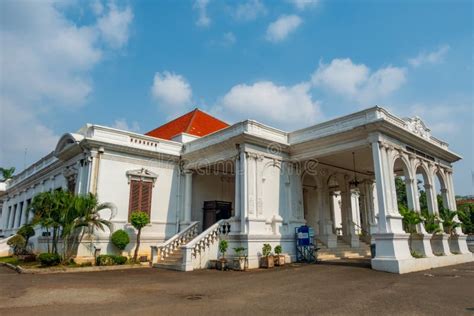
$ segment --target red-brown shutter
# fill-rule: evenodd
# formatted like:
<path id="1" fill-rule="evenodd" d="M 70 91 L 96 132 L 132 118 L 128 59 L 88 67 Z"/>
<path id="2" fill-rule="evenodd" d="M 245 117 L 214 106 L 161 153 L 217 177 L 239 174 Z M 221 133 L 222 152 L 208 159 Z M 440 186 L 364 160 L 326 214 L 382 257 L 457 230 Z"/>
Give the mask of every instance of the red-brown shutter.
<path id="1" fill-rule="evenodd" d="M 132 212 L 140 210 L 140 201 L 141 181 L 131 180 L 130 185 L 129 209 L 129 217 Z"/>
<path id="2" fill-rule="evenodd" d="M 146 212 L 149 216 L 151 212 L 151 207 L 152 187 L 152 183 L 150 182 L 142 182 L 141 191 L 141 211 Z"/>

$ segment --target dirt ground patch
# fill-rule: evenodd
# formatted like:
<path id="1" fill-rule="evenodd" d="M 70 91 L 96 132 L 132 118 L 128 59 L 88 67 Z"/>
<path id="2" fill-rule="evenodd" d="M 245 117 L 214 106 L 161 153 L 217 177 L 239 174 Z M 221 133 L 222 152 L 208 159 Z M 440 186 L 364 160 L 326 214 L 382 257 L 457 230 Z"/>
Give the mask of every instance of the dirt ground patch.
<path id="1" fill-rule="evenodd" d="M 91 315 L 157 314 L 161 315 L 206 314 L 262 314 L 277 313 L 281 314 L 356 315 L 378 314 L 407 315 L 436 315 L 441 314 L 474 315 L 474 263 L 403 275 L 397 275 L 369 270 L 366 263 L 354 262 L 340 262 L 314 265 L 290 265 L 279 269 L 244 272 L 205 270 L 186 273 L 148 268 L 118 271 L 40 275 L 18 274 L 0 266 L 0 315 L 44 315 L 48 314 Z"/>

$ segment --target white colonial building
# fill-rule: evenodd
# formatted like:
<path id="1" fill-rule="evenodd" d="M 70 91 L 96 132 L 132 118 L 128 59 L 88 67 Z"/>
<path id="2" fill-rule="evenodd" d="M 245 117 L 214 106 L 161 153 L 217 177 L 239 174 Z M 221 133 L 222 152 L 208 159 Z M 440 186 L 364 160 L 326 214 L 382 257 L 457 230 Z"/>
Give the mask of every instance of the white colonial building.
<path id="1" fill-rule="evenodd" d="M 466 246 L 466 238 L 459 229 L 456 235 L 428 234 L 420 224 L 418 238 L 412 238 L 403 230 L 401 217 L 398 211 L 395 183 L 395 176 L 404 176 L 410 209 L 420 210 L 416 180 L 422 177 L 430 213 L 438 214 L 435 183 L 439 183 L 439 190 L 445 207 L 455 209 L 452 166 L 461 157 L 449 150 L 448 144 L 431 135 L 429 130 L 419 118 L 402 119 L 377 106 L 362 111 L 292 132 L 286 132 L 249 120 L 229 125 L 197 109 L 144 135 L 96 125 L 86 125 L 76 132 L 63 135 L 52 152 L 8 181 L 4 192 L 0 226 L 4 238 L 13 235 L 20 226 L 28 221 L 27 207 L 36 193 L 62 188 L 81 194 L 88 192 L 97 194 L 101 202 L 112 202 L 115 207 L 102 213 L 105 218 L 113 214 L 113 230 L 122 229 L 129 231 L 132 241 L 135 233 L 128 221 L 130 212 L 140 209 L 150 214 L 151 222 L 143 231 L 141 252 L 157 266 L 173 268 L 187 271 L 207 267 L 209 260 L 218 258 L 217 244 L 222 237 L 229 240 L 231 257 L 234 247 L 242 246 L 247 249 L 250 268 L 257 268 L 263 243 L 280 244 L 290 260 L 295 260 L 295 228 L 305 224 L 314 228 L 317 240 L 321 243 L 321 255 L 335 258 L 351 254 L 367 256 L 367 244 L 376 243 L 376 256 L 372 260 L 372 268 L 379 270 L 401 273 L 472 261 L 473 257 Z M 109 231 L 99 232 L 84 242 L 79 252 L 80 257 L 92 257 L 98 253 L 113 253 L 117 251 L 109 241 Z M 47 238 L 39 230 L 33 240 L 35 251 L 43 251 Z M 126 250 L 130 253 L 134 248 L 133 241 Z M 414 250 L 424 258 L 413 258 Z M 5 250 L 5 238 L 0 243 Z"/>

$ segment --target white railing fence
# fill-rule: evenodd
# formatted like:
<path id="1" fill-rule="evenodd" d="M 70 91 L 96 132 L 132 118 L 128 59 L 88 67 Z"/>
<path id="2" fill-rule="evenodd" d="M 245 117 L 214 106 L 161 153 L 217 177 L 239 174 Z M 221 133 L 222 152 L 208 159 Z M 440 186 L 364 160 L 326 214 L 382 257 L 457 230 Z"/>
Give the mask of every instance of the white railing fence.
<path id="1" fill-rule="evenodd" d="M 163 243 L 159 245 L 155 246 L 151 246 L 151 262 L 156 263 L 164 259 L 169 256 L 196 236 L 198 232 L 198 222 L 193 222 L 182 231 L 178 233 Z"/>
<path id="2" fill-rule="evenodd" d="M 209 260 L 213 260 L 217 259 L 218 253 L 218 241 L 224 236 L 226 236 L 230 233 L 231 225 L 228 220 L 222 220 L 218 221 L 188 243 L 181 247 L 184 261 L 183 264 L 183 270 L 190 271 L 194 269 L 205 268 L 208 264 Z"/>

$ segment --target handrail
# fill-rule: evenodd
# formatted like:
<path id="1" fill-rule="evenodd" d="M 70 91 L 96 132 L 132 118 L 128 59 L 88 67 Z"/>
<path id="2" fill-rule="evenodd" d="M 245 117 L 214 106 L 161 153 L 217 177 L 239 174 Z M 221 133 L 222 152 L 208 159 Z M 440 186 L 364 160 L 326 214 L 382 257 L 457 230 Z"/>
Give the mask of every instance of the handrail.
<path id="1" fill-rule="evenodd" d="M 181 246 L 187 242 L 196 235 L 199 222 L 191 222 L 189 226 L 182 231 L 176 234 L 172 237 L 163 243 L 155 246 L 151 246 L 151 261 L 154 262 L 158 260 L 162 260 L 170 255 Z"/>
<path id="2" fill-rule="evenodd" d="M 221 219 L 208 228 L 184 246 L 187 249 L 192 249 L 192 256 L 196 257 L 198 253 L 199 253 L 206 248 L 216 240 L 218 239 L 220 235 L 227 235 L 230 231 L 230 225 L 227 219 Z"/>

